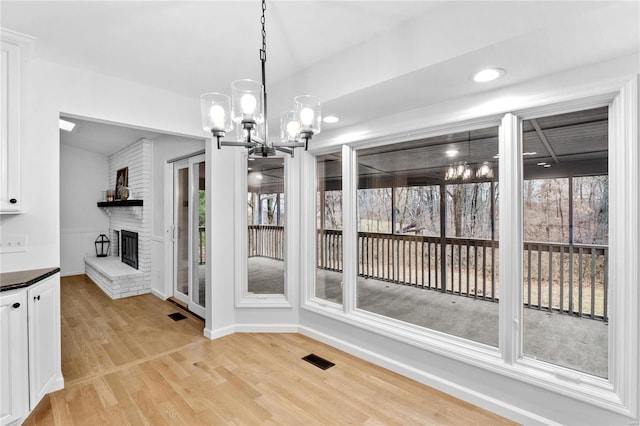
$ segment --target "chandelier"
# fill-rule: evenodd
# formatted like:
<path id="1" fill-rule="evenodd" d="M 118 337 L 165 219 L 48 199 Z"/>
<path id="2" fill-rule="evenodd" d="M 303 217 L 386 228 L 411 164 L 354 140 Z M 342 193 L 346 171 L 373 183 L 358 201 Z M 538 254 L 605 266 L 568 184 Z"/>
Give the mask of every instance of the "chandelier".
<path id="1" fill-rule="evenodd" d="M 294 149 L 300 147 L 308 148 L 308 143 L 312 136 L 321 133 L 321 102 L 318 97 L 307 95 L 294 97 L 294 109 L 281 113 L 280 128 L 280 142 L 268 141 L 267 95 L 265 77 L 266 51 L 266 37 L 265 22 L 266 0 L 262 0 L 262 15 L 260 20 L 262 28 L 262 45 L 260 51 L 262 82 L 246 79 L 237 80 L 231 83 L 231 97 L 221 93 L 208 93 L 201 95 L 201 105 L 202 125 L 205 131 L 211 132 L 217 143 L 218 150 L 223 146 L 247 147 L 249 156 L 266 157 L 277 155 L 277 151 L 294 156 Z M 236 139 L 232 141 L 221 140 L 236 126 Z"/>

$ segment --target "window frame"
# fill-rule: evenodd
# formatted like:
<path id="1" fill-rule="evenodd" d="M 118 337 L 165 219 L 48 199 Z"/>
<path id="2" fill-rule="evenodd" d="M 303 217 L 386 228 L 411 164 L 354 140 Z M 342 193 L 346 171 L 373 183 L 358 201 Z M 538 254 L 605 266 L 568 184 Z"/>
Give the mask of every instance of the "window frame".
<path id="1" fill-rule="evenodd" d="M 410 133 L 380 135 L 364 140 L 342 140 L 343 175 L 344 279 L 342 306 L 332 306 L 314 297 L 315 281 L 315 155 L 338 151 L 336 145 L 313 149 L 305 156 L 304 175 L 302 245 L 308 249 L 303 264 L 303 283 L 301 308 L 386 337 L 588 403 L 624 415 L 635 417 L 638 411 L 638 313 L 635 309 L 638 299 L 638 288 L 632 284 L 640 281 L 640 268 L 634 260 L 640 255 L 639 195 L 636 188 L 640 186 L 638 136 L 638 76 L 631 80 L 615 82 L 596 90 L 528 99 L 490 115 L 484 115 L 479 108 L 437 118 L 430 125 Z M 357 150 L 489 126 L 497 124 L 499 128 L 500 209 L 499 213 L 500 275 L 502 283 L 514 282 L 519 285 L 502 285 L 499 308 L 499 343 L 497 349 L 475 342 L 409 324 L 356 308 L 357 254 Z M 609 378 L 605 379 L 523 356 L 522 345 L 522 292 L 523 262 L 508 262 L 514 255 L 521 260 L 523 252 L 522 144 L 522 120 L 590 108 L 609 106 L 609 224 L 609 281 L 611 285 L 609 297 Z"/>
<path id="2" fill-rule="evenodd" d="M 290 218 L 296 222 L 297 212 L 288 212 L 284 227 L 285 234 L 283 251 L 284 265 L 284 289 L 283 294 L 254 294 L 248 292 L 248 229 L 247 206 L 247 192 L 248 184 L 247 179 L 248 157 L 246 152 L 238 151 L 235 157 L 235 169 L 239 170 L 234 183 L 236 222 L 234 227 L 235 251 L 235 308 L 293 308 L 288 295 L 290 295 L 288 277 L 298 275 L 290 270 L 292 264 L 299 263 L 290 259 L 292 252 L 288 249 L 296 245 L 294 238 L 288 230 L 296 229 L 297 223 L 290 224 Z M 281 156 L 285 164 L 285 186 L 284 191 L 285 197 L 294 192 L 291 187 L 292 177 L 292 172 L 298 173 L 296 162 L 292 161 L 286 156 Z"/>

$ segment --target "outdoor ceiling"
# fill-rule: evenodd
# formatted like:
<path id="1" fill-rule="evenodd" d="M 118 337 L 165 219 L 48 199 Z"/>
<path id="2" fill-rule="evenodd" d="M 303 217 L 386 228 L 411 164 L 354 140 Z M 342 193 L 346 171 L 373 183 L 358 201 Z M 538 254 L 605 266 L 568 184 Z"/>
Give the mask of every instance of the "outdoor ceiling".
<path id="1" fill-rule="evenodd" d="M 445 135 L 358 151 L 358 171 L 362 188 L 382 187 L 388 185 L 421 185 L 442 183 L 447 166 L 460 161 L 464 161 L 475 167 L 485 161 L 490 162 L 497 180 L 498 160 L 498 127 L 492 127 Z M 523 160 L 529 177 L 552 177 L 606 173 L 608 157 L 608 107 L 585 110 L 538 118 L 534 120 L 524 120 L 523 127 Z M 342 175 L 340 161 L 331 161 L 331 156 L 326 156 L 321 171 L 321 178 L 331 181 L 325 189 L 338 189 L 336 182 Z M 541 161 L 552 165 L 548 169 L 536 165 Z M 452 158 L 445 153 L 449 150 L 456 150 L 457 154 Z"/>
<path id="2" fill-rule="evenodd" d="M 639 53 L 640 47 L 639 3 L 602 1 L 530 1 L 506 2 L 484 1 L 267 1 L 267 87 L 269 95 L 270 129 L 278 129 L 277 113 L 288 108 L 294 95 L 309 93 L 324 98 L 323 114 L 339 116 L 338 124 L 323 124 L 323 132 L 314 141 L 357 129 L 359 124 L 414 109 L 521 83 L 538 77 Z M 260 79 L 258 52 L 260 41 L 260 1 L 1 1 L 1 27 L 36 36 L 36 57 L 130 80 L 186 96 L 194 99 L 194 114 L 199 115 L 198 95 L 211 91 L 230 92 L 230 82 L 239 78 Z M 480 69 L 495 65 L 508 70 L 504 78 L 483 85 L 472 82 L 471 76 Z"/>

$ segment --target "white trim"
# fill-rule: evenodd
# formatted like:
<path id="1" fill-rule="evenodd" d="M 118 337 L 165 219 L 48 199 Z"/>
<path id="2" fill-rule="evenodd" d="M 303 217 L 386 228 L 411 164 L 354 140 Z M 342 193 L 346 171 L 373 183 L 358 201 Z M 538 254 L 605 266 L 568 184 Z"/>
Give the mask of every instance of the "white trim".
<path id="1" fill-rule="evenodd" d="M 153 235 L 150 237 L 150 241 L 159 243 L 164 244 L 165 240 L 164 237 L 160 236 Z"/>
<path id="2" fill-rule="evenodd" d="M 285 200 L 287 211 L 285 224 L 284 271 L 284 294 L 256 294 L 248 292 L 248 249 L 247 196 L 247 176 L 248 158 L 247 153 L 240 150 L 236 150 L 234 170 L 238 171 L 234 184 L 235 203 L 234 203 L 235 211 L 234 215 L 238 222 L 234 228 L 235 250 L 235 308 L 240 309 L 268 308 L 288 309 L 292 308 L 289 298 L 290 280 L 299 277 L 299 271 L 295 265 L 291 265 L 288 256 L 288 247 L 293 243 L 293 247 L 297 246 L 298 233 L 291 230 L 299 229 L 294 215 L 296 211 L 295 206 L 290 202 L 290 192 L 294 187 L 294 175 L 291 168 L 295 168 L 294 163 L 287 155 L 281 157 L 285 163 Z M 288 208 L 293 205 L 293 215 Z"/>
<path id="3" fill-rule="evenodd" d="M 205 327 L 204 336 L 212 340 L 236 333 L 299 333 L 299 328 L 298 324 L 236 324 L 213 330 Z"/>
<path id="4" fill-rule="evenodd" d="M 151 294 L 152 294 L 162 300 L 167 300 L 168 298 L 169 297 L 165 294 L 153 288 L 150 289 Z"/>
<path id="5" fill-rule="evenodd" d="M 272 294 L 259 294 L 245 293 L 242 297 L 235 305 L 236 308 L 269 308 L 290 309 L 292 306 L 284 295 Z"/>
<path id="6" fill-rule="evenodd" d="M 343 310 L 347 315 L 357 307 L 358 246 L 357 245 L 358 238 L 357 199 L 358 174 L 357 167 L 357 156 L 354 148 L 344 144 L 342 148 L 342 197 L 343 207 L 342 211 L 343 219 L 343 285 L 342 289 L 343 293 Z"/>
<path id="7" fill-rule="evenodd" d="M 523 424 L 540 424 L 557 425 L 553 421 L 499 400 L 488 396 L 426 372 L 360 347 L 304 326 L 299 326 L 299 333 L 339 349 L 352 355 L 409 378 L 485 409 Z"/>
<path id="8" fill-rule="evenodd" d="M 609 142 L 610 146 L 609 163 L 609 203 L 616 208 L 609 208 L 609 260 L 610 304 L 613 308 L 609 308 L 609 339 L 610 357 L 609 372 L 615 391 L 627 408 L 630 415 L 634 417 L 638 415 L 639 383 L 639 356 L 638 337 L 640 325 L 638 313 L 639 299 L 638 284 L 640 280 L 640 269 L 638 259 L 640 259 L 640 218 L 638 210 L 640 206 L 640 175 L 638 171 L 640 160 L 638 144 L 638 75 L 623 87 L 610 106 Z"/>
<path id="9" fill-rule="evenodd" d="M 522 262 L 514 262 L 513 258 L 522 259 L 523 244 L 522 227 L 522 162 L 518 118 L 514 115 L 509 113 L 504 116 L 500 127 L 499 146 L 499 174 L 500 196 L 499 227 L 499 274 L 501 283 L 522 283 Z M 500 285 L 499 319 L 499 346 L 502 352 L 502 357 L 507 364 L 512 364 L 520 357 L 522 345 L 522 303 L 514 302 L 522 299 L 522 290 L 520 285 Z"/>
<path id="10" fill-rule="evenodd" d="M 234 334 L 234 325 L 228 326 L 216 329 L 211 329 L 207 327 L 204 329 L 203 334 L 206 337 L 212 340 L 229 335 Z"/>
<path id="11" fill-rule="evenodd" d="M 173 271 L 174 257 L 173 251 L 174 231 L 173 218 L 174 214 L 173 209 L 173 194 L 174 190 L 173 169 L 173 164 L 164 164 L 164 233 L 165 237 L 164 252 L 164 293 L 158 292 L 158 294 L 173 295 L 173 283 L 174 275 Z"/>
<path id="12" fill-rule="evenodd" d="M 302 305 L 306 300 L 310 300 L 314 298 L 316 293 L 316 270 L 317 248 L 316 200 L 317 184 L 317 166 L 316 157 L 307 152 L 303 152 L 302 157 L 303 164 L 300 173 L 301 178 L 300 181 L 301 186 L 300 190 L 301 202 L 300 215 L 301 248 L 305 249 L 306 256 L 301 256 L 299 260 L 301 267 L 301 281 L 298 304 Z"/>
<path id="13" fill-rule="evenodd" d="M 37 38 L 33 36 L 22 33 L 17 32 L 6 28 L 0 28 L 0 38 L 4 41 L 15 45 L 20 47 L 21 53 L 21 63 L 27 62 L 33 57 L 36 45 Z"/>

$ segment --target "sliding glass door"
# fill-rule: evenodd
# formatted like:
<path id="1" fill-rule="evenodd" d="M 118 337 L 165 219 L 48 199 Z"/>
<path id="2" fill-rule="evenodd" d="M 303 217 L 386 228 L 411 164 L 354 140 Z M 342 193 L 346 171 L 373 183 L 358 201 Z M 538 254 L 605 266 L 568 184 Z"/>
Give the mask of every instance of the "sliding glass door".
<path id="1" fill-rule="evenodd" d="M 205 264 L 206 260 L 205 245 L 205 207 L 206 203 L 205 180 L 205 166 L 204 155 L 199 155 L 174 163 L 174 223 L 175 231 L 174 254 L 174 297 L 188 306 L 189 310 L 203 317 L 205 316 Z"/>

